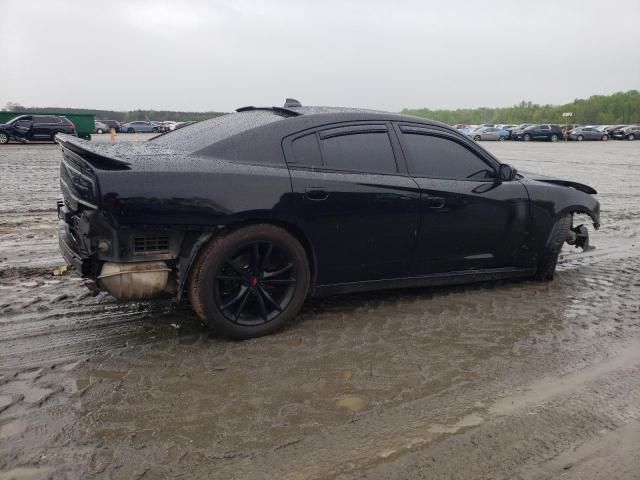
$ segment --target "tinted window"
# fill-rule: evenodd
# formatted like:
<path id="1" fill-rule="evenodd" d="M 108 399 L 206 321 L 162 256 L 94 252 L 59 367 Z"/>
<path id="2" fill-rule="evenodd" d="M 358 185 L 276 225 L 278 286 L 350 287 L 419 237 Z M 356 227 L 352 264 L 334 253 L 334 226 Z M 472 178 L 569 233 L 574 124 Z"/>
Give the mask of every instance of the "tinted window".
<path id="1" fill-rule="evenodd" d="M 469 179 L 469 178 L 480 179 L 493 177 L 493 170 L 477 155 L 462 145 L 450 139 L 429 135 L 404 133 L 402 137 L 404 150 L 410 164 L 410 171 L 413 175 L 434 178 Z"/>
<path id="2" fill-rule="evenodd" d="M 396 173 L 397 169 L 394 156 L 389 137 L 387 131 L 358 132 L 328 136 L 325 130 L 322 140 L 322 146 L 325 158 L 325 165 L 330 168 L 342 169 L 356 171 L 382 173 Z"/>
<path id="3" fill-rule="evenodd" d="M 43 124 L 47 124 L 58 123 L 56 118 L 51 116 L 38 116 L 34 117 L 34 123 Z"/>
<path id="4" fill-rule="evenodd" d="M 295 139 L 292 143 L 295 164 L 299 164 L 313 166 L 321 166 L 322 164 L 321 155 L 318 140 L 314 131 L 314 133 Z"/>

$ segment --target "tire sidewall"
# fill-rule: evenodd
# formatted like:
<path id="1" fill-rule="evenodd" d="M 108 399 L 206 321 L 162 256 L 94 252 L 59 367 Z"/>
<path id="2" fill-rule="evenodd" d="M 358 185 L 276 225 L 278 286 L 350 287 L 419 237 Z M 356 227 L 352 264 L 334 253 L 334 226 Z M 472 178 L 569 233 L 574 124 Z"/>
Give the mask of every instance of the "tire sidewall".
<path id="1" fill-rule="evenodd" d="M 4 132 L 0 132 L 0 136 L 1 134 L 3 136 L 3 140 L 0 140 L 0 145 L 9 143 L 10 138 L 8 133 Z"/>
<path id="2" fill-rule="evenodd" d="M 194 308 L 204 322 L 211 326 L 218 334 L 235 339 L 245 339 L 267 335 L 275 332 L 296 316 L 305 301 L 310 281 L 309 265 L 304 249 L 297 240 L 282 228 L 266 224 L 260 224 L 241 228 L 214 239 L 201 253 L 196 260 L 190 280 L 189 291 Z M 217 305 L 215 290 L 216 274 L 229 257 L 244 246 L 254 242 L 271 242 L 281 249 L 286 250 L 294 264 L 294 268 L 297 281 L 296 289 L 288 305 L 278 317 L 264 324 L 255 326 L 245 326 L 236 324 L 227 319 Z"/>

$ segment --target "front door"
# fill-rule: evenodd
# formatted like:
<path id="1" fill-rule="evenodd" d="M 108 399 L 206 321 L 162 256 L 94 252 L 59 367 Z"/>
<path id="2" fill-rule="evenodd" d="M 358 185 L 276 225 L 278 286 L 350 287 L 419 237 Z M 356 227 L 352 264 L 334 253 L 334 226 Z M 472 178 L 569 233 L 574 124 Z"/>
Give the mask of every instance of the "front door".
<path id="1" fill-rule="evenodd" d="M 420 209 L 420 194 L 417 183 L 404 172 L 404 166 L 396 161 L 397 139 L 394 147 L 386 123 L 343 126 L 302 133 L 285 140 L 284 146 L 290 172 L 296 208 L 296 219 L 314 247 L 318 285 L 407 277 L 419 223 Z"/>
<path id="2" fill-rule="evenodd" d="M 401 125 L 398 131 L 409 170 L 421 189 L 421 223 L 415 255 L 415 274 L 434 274 L 447 272 L 520 266 L 520 257 L 526 258 L 524 244 L 529 218 L 529 202 L 526 190 L 519 181 L 499 181 L 496 174 L 498 164 L 467 140 L 446 132 Z"/>

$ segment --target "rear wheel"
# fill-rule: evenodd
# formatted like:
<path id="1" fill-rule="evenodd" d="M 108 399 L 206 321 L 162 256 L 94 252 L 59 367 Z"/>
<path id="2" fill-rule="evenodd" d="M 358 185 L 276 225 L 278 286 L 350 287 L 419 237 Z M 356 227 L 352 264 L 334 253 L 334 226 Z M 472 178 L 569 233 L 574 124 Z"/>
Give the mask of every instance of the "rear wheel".
<path id="1" fill-rule="evenodd" d="M 554 134 L 552 134 L 550 138 L 551 142 L 557 142 L 558 138 L 558 135 Z"/>
<path id="2" fill-rule="evenodd" d="M 310 281 L 309 266 L 305 251 L 298 241 L 282 228 L 267 224 L 260 224 L 246 227 L 218 236 L 200 253 L 192 269 L 188 287 L 191 304 L 201 320 L 222 335 L 237 339 L 253 338 L 273 333 L 281 328 L 298 313 L 306 297 Z"/>
<path id="3" fill-rule="evenodd" d="M 535 278 L 540 281 L 553 279 L 559 255 L 563 245 L 567 238 L 567 236 L 572 224 L 572 215 L 565 215 L 556 222 L 553 228 L 542 256 L 539 260 Z"/>
<path id="4" fill-rule="evenodd" d="M 0 132 L 0 144 L 5 144 L 9 142 L 9 135 L 5 132 Z"/>
<path id="5" fill-rule="evenodd" d="M 100 134 L 104 133 L 103 130 L 104 129 L 98 128 L 97 131 L 98 134 Z"/>

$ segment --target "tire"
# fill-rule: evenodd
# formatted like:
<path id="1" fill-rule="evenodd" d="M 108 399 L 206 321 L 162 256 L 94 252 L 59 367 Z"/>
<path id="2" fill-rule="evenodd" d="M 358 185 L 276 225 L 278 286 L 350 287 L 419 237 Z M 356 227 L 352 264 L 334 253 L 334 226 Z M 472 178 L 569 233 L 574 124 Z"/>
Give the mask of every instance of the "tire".
<path id="1" fill-rule="evenodd" d="M 629 140 L 633 140 L 635 139 L 635 135 L 633 134 L 629 134 L 631 135 L 628 135 L 627 139 Z"/>
<path id="2" fill-rule="evenodd" d="M 553 142 L 557 142 L 558 138 L 559 137 L 555 134 L 553 134 L 552 136 L 551 134 L 550 141 Z"/>
<path id="3" fill-rule="evenodd" d="M 563 245 L 567 238 L 567 235 L 572 224 L 572 215 L 565 215 L 556 222 L 552 230 L 544 251 L 538 263 L 535 279 L 541 281 L 549 281 L 553 279 L 559 255 Z"/>
<path id="4" fill-rule="evenodd" d="M 607 135 L 603 135 L 601 139 L 603 141 L 607 141 L 609 140 L 609 136 Z"/>
<path id="5" fill-rule="evenodd" d="M 130 126 L 127 130 L 127 133 L 135 133 L 134 129 L 131 127 Z"/>
<path id="6" fill-rule="evenodd" d="M 310 269 L 305 250 L 299 242 L 284 229 L 270 224 L 255 224 L 221 234 L 212 240 L 199 254 L 191 270 L 187 287 L 190 301 L 197 316 L 217 333 L 233 339 L 247 339 L 271 334 L 279 330 L 297 315 L 306 298 L 310 282 Z"/>
<path id="7" fill-rule="evenodd" d="M 158 133 L 158 128 L 154 128 L 152 129 L 153 133 Z"/>
<path id="8" fill-rule="evenodd" d="M 531 140 L 531 136 L 529 134 L 525 134 L 524 136 L 523 134 L 523 141 L 527 142 Z"/>
<path id="9" fill-rule="evenodd" d="M 9 135 L 5 132 L 0 132 L 0 144 L 5 144 L 9 143 L 10 137 L 9 139 Z"/>
<path id="10" fill-rule="evenodd" d="M 505 138 L 501 136 L 497 139 L 500 141 L 504 141 L 505 139 Z"/>
<path id="11" fill-rule="evenodd" d="M 473 137 L 473 140 L 476 141 L 480 141 L 481 139 L 482 138 L 478 135 L 477 135 Z"/>
<path id="12" fill-rule="evenodd" d="M 578 141 L 583 141 L 583 139 L 584 139 L 582 135 L 578 135 L 576 139 Z"/>
<path id="13" fill-rule="evenodd" d="M 97 129 L 96 133 L 101 134 L 103 134 L 104 133 L 102 129 Z"/>

